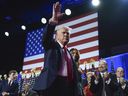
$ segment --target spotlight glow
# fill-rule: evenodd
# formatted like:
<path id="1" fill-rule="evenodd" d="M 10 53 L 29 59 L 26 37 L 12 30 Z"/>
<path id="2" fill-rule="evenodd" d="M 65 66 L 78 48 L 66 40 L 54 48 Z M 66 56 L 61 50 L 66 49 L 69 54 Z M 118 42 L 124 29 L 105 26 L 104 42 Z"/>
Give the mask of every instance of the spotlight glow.
<path id="1" fill-rule="evenodd" d="M 43 24 L 46 24 L 47 21 L 46 18 L 42 18 L 41 21 Z"/>
<path id="2" fill-rule="evenodd" d="M 92 4 L 95 6 L 99 6 L 100 2 L 99 0 L 92 0 Z"/>
<path id="3" fill-rule="evenodd" d="M 9 32 L 5 32 L 5 36 L 9 36 Z"/>
<path id="4" fill-rule="evenodd" d="M 71 10 L 70 9 L 66 9 L 65 12 L 66 15 L 71 15 Z"/>
<path id="5" fill-rule="evenodd" d="M 21 28 L 22 30 L 26 30 L 26 26 L 24 25 L 22 25 Z"/>

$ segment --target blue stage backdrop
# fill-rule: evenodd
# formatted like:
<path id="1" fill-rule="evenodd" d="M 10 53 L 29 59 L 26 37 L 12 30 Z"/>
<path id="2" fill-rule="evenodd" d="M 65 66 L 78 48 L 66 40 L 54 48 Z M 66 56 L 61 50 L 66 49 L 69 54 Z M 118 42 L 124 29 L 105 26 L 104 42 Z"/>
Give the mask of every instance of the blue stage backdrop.
<path id="1" fill-rule="evenodd" d="M 117 67 L 123 67 L 124 69 L 125 77 L 124 75 L 125 79 L 127 79 L 128 81 L 128 53 L 123 53 L 125 54 L 122 54 L 110 57 L 106 58 L 105 58 L 108 64 L 108 70 L 109 72 L 116 71 Z M 113 69 L 114 69 L 114 70 L 113 71 Z"/>

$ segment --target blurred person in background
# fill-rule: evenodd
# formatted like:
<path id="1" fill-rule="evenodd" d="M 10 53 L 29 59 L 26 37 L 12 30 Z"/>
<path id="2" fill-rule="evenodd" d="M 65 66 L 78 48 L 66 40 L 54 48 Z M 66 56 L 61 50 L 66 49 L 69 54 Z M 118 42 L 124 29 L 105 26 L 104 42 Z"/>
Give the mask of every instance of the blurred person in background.
<path id="1" fill-rule="evenodd" d="M 83 94 L 84 96 L 83 89 L 83 84 L 82 86 L 83 81 L 82 78 L 83 70 L 79 67 L 80 63 L 80 53 L 78 49 L 74 48 L 73 48 L 69 50 L 71 51 L 70 52 L 76 64 L 78 69 L 79 83 L 80 90 L 81 94 Z"/>
<path id="2" fill-rule="evenodd" d="M 7 74 L 4 74 L 3 79 L 6 80 L 7 80 L 8 77 Z"/>
<path id="3" fill-rule="evenodd" d="M 90 87 L 91 92 L 95 95 L 93 96 L 114 96 L 114 94 L 115 90 L 116 90 L 114 86 L 115 86 L 114 79 L 115 76 L 107 71 L 107 66 L 108 68 L 107 63 L 104 59 L 101 59 L 99 62 L 99 66 L 97 71 L 99 72 L 94 72 L 94 74 L 91 78 L 91 82 Z"/>
<path id="4" fill-rule="evenodd" d="M 18 83 L 16 79 L 17 79 L 17 76 L 18 74 L 16 70 L 13 70 L 9 71 L 8 77 L 9 76 L 7 80 L 3 80 L 0 86 L 0 96 L 18 96 Z"/>
<path id="5" fill-rule="evenodd" d="M 116 91 L 114 95 L 115 96 L 128 96 L 128 81 L 124 79 L 124 69 L 122 67 L 118 67 L 116 71 L 116 74 L 117 86 L 114 87 L 116 87 Z"/>
<path id="6" fill-rule="evenodd" d="M 27 83 L 24 85 L 24 90 L 18 95 L 21 96 L 39 96 L 36 91 L 32 90 L 31 88 L 31 84 Z"/>
<path id="7" fill-rule="evenodd" d="M 86 80 L 87 78 L 87 83 L 84 87 L 84 92 L 85 96 L 94 96 L 90 89 L 91 83 L 91 77 L 93 76 L 93 72 L 89 71 L 91 72 L 87 72 L 86 74 L 87 76 Z"/>

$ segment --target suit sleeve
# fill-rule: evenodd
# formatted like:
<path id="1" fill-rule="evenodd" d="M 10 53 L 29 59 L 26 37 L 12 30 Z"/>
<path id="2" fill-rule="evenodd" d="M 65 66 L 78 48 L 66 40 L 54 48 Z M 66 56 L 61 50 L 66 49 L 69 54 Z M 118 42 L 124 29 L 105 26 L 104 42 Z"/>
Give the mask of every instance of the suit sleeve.
<path id="1" fill-rule="evenodd" d="M 126 86 L 124 90 L 123 91 L 126 96 L 128 96 L 128 82 L 126 82 Z"/>
<path id="2" fill-rule="evenodd" d="M 42 40 L 43 47 L 46 49 L 52 48 L 51 47 L 54 41 L 53 34 L 54 36 L 55 25 L 52 25 L 48 24 L 45 29 L 44 32 Z"/>
<path id="3" fill-rule="evenodd" d="M 91 92 L 96 93 L 98 89 L 99 81 L 98 79 L 98 83 L 95 83 L 95 79 L 96 80 L 94 76 L 92 76 L 91 79 L 91 83 L 90 88 Z"/>

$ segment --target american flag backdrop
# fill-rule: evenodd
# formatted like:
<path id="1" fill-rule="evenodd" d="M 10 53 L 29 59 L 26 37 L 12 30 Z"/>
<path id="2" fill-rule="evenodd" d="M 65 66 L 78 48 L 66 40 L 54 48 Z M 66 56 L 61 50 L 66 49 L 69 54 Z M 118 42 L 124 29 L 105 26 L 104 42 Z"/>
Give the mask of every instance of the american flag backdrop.
<path id="1" fill-rule="evenodd" d="M 80 60 L 82 64 L 81 63 L 81 68 L 85 68 L 84 61 L 90 62 L 88 61 L 98 61 L 99 55 L 99 48 L 98 31 L 98 13 L 91 13 L 89 14 L 85 14 L 69 19 L 64 21 L 59 25 L 55 28 L 63 26 L 68 26 L 72 28 L 71 32 L 71 36 L 70 41 L 68 45 L 69 50 L 70 49 L 73 48 L 77 48 L 80 52 Z M 23 70 L 29 70 L 33 68 L 43 68 L 44 60 L 44 50 L 42 44 L 42 42 L 43 28 L 42 29 L 38 29 L 34 31 L 28 33 L 26 43 L 25 55 L 24 59 Z M 96 62 L 95 65 L 96 68 L 98 65 L 98 63 Z M 88 63 L 87 66 L 89 69 Z"/>

